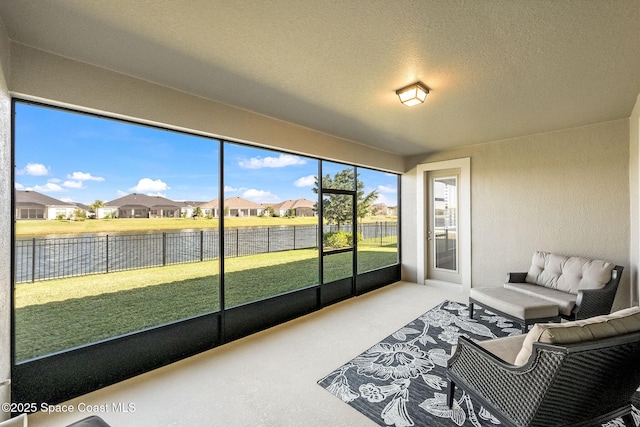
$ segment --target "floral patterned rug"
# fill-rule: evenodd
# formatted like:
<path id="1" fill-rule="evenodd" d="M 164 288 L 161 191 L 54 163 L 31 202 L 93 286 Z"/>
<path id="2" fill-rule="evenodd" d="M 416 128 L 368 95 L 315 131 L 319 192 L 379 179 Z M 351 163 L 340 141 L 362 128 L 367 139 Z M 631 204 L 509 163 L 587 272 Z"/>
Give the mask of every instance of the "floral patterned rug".
<path id="1" fill-rule="evenodd" d="M 380 425 L 400 427 L 417 426 L 441 426 L 445 427 L 464 426 L 496 426 L 501 423 L 481 406 L 474 403 L 464 391 L 457 388 L 453 407 L 449 408 L 446 403 L 447 382 L 445 371 L 451 349 L 461 335 L 480 340 L 511 335 L 521 334 L 519 326 L 480 307 L 475 310 L 474 319 L 469 319 L 467 305 L 449 301 L 445 301 L 320 380 L 318 384 Z M 613 420 L 603 427 L 625 426 L 621 420 Z M 635 424 L 640 424 L 640 410 L 633 413 Z"/>

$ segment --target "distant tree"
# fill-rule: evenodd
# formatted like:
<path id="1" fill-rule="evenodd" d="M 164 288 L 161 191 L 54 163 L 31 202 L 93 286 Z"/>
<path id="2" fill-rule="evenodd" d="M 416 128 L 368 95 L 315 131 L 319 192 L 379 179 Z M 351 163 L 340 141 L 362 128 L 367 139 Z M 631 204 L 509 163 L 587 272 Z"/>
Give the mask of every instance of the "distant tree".
<path id="1" fill-rule="evenodd" d="M 268 206 L 264 208 L 261 214 L 261 216 L 268 217 L 276 217 L 276 215 L 275 211 L 272 206 Z"/>
<path id="2" fill-rule="evenodd" d="M 83 210 L 79 208 L 76 208 L 74 212 L 74 219 L 77 221 L 84 221 L 86 218 L 86 212 Z"/>
<path id="3" fill-rule="evenodd" d="M 95 200 L 89 207 L 89 211 L 93 213 L 97 213 L 97 209 L 105 206 L 105 204 L 103 201 L 99 200 Z"/>
<path id="4" fill-rule="evenodd" d="M 201 208 L 200 207 L 196 207 L 193 212 L 193 218 L 200 218 L 204 216 L 204 214 Z"/>
<path id="5" fill-rule="evenodd" d="M 350 223 L 352 219 L 352 215 L 351 196 L 340 194 L 325 194 L 323 202 L 323 218 L 330 224 L 342 225 Z M 322 182 L 323 188 L 327 188 L 343 190 L 354 190 L 354 172 L 353 168 L 348 168 L 337 173 L 332 178 L 329 173 L 323 177 Z M 365 196 L 364 189 L 365 184 L 356 177 L 355 181 L 356 197 L 356 218 L 364 218 L 369 211 L 372 204 L 378 197 L 378 193 L 375 189 Z M 317 176 L 315 186 L 312 190 L 316 194 L 319 192 Z M 317 205 L 315 208 L 317 212 Z"/>

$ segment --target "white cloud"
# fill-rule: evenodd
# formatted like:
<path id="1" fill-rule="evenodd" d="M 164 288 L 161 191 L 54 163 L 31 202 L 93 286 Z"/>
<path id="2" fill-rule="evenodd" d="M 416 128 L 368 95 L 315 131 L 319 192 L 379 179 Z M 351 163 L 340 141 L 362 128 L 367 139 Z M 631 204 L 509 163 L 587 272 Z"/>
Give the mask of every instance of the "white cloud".
<path id="1" fill-rule="evenodd" d="M 23 190 L 25 188 L 24 185 L 21 184 L 17 182 L 16 181 L 14 186 L 16 190 Z"/>
<path id="2" fill-rule="evenodd" d="M 378 198 L 372 203 L 377 204 L 384 204 L 389 207 L 397 206 L 398 204 L 397 198 L 393 197 L 389 197 L 383 194 L 379 194 Z"/>
<path id="3" fill-rule="evenodd" d="M 159 179 L 155 180 L 148 178 L 143 178 L 139 180 L 137 185 L 129 189 L 131 191 L 137 193 L 141 193 L 151 195 L 161 195 L 160 192 L 169 190 L 170 188 L 167 184 Z M 155 194 L 149 194 L 153 192 Z"/>
<path id="4" fill-rule="evenodd" d="M 379 193 L 388 193 L 386 194 L 393 193 L 397 193 L 397 188 L 393 186 L 389 185 L 388 186 L 382 185 L 378 185 L 376 189 Z"/>
<path id="5" fill-rule="evenodd" d="M 117 192 L 116 192 L 118 196 L 122 197 L 127 195 L 130 194 L 126 192 L 121 190 L 117 190 Z"/>
<path id="6" fill-rule="evenodd" d="M 238 164 L 241 168 L 248 169 L 273 168 L 277 168 L 289 166 L 306 164 L 306 160 L 298 156 L 286 154 L 281 154 L 277 157 L 255 157 L 248 159 L 243 159 L 238 162 Z"/>
<path id="7" fill-rule="evenodd" d="M 224 192 L 227 193 L 231 193 L 240 192 L 248 190 L 248 188 L 244 187 L 237 188 L 229 186 L 225 186 L 224 188 Z"/>
<path id="8" fill-rule="evenodd" d="M 104 177 L 95 177 L 90 174 L 91 173 L 78 172 L 74 172 L 66 177 L 68 178 L 75 181 L 104 181 Z"/>
<path id="9" fill-rule="evenodd" d="M 42 186 L 37 184 L 34 188 L 33 186 L 33 191 L 42 192 L 42 193 L 53 192 L 61 192 L 65 190 L 62 187 L 57 184 L 50 182 Z"/>
<path id="10" fill-rule="evenodd" d="M 398 202 L 397 197 L 397 187 L 390 185 L 378 185 L 375 189 L 378 194 L 377 198 L 372 202 L 375 204 L 384 204 L 388 206 L 397 206 Z M 364 192 L 368 193 L 369 189 Z"/>
<path id="11" fill-rule="evenodd" d="M 297 187 L 310 187 L 315 185 L 316 181 L 316 176 L 314 175 L 307 175 L 309 176 L 302 177 L 294 181 L 294 186 Z"/>
<path id="12" fill-rule="evenodd" d="M 45 165 L 37 163 L 28 163 L 24 169 L 18 171 L 16 172 L 20 175 L 43 176 L 48 175 L 49 169 Z"/>
<path id="13" fill-rule="evenodd" d="M 276 195 L 268 191 L 253 189 L 247 189 L 241 196 L 257 203 L 275 203 L 280 201 L 280 198 Z"/>
<path id="14" fill-rule="evenodd" d="M 62 184 L 64 187 L 77 189 L 81 189 L 83 188 L 83 184 L 81 181 L 77 181 L 67 180 Z"/>

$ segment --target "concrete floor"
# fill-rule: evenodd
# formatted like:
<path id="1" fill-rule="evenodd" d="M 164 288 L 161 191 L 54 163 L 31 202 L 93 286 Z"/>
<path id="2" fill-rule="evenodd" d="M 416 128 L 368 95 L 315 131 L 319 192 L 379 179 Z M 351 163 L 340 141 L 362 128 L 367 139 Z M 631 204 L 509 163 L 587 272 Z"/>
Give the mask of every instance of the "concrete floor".
<path id="1" fill-rule="evenodd" d="M 400 282 L 390 286 L 332 306 L 287 323 L 66 402 L 75 412 L 49 414 L 41 412 L 28 416 L 29 427 L 62 427 L 90 415 L 99 415 L 113 427 L 216 426 L 336 426 L 363 427 L 377 425 L 316 384 L 318 380 L 433 307 L 445 299 L 467 302 L 467 296 L 457 290 Z M 108 408 L 108 412 L 84 411 L 87 407 Z"/>

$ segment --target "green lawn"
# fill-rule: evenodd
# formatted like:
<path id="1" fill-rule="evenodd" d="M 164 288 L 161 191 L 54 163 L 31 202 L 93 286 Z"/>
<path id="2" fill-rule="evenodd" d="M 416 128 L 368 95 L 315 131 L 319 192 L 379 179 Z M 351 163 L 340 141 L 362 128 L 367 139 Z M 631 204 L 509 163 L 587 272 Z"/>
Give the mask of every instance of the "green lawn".
<path id="1" fill-rule="evenodd" d="M 16 358 L 19 361 L 80 345 L 202 314 L 219 310 L 219 273 L 217 261 L 210 261 L 96 275 L 20 284 L 16 286 L 15 296 Z M 225 301 L 229 307 L 318 284 L 318 255 L 316 250 L 298 250 L 225 259 Z M 388 247 L 366 247 L 358 252 L 360 271 L 367 271 L 378 267 L 396 263 L 397 251 L 395 245 Z M 351 253 L 325 257 L 325 282 L 350 276 Z"/>

